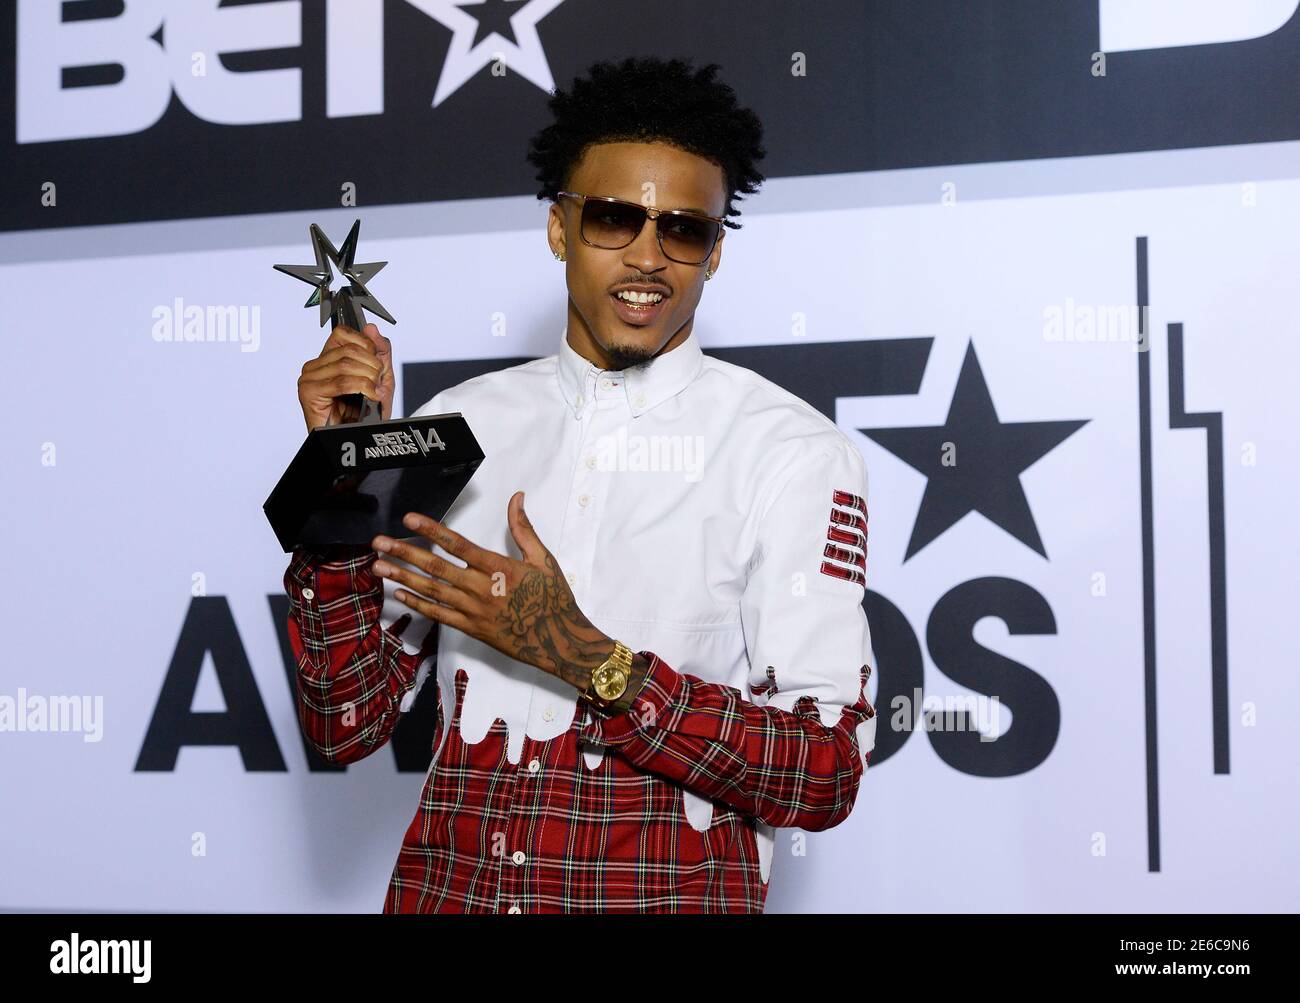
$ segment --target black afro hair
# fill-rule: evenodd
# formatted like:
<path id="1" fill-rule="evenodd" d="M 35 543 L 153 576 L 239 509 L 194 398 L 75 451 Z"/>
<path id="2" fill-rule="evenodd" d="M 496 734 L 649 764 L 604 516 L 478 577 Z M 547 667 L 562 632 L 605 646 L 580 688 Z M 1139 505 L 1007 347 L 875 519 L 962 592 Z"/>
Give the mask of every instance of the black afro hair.
<path id="1" fill-rule="evenodd" d="M 536 179 L 542 185 L 537 197 L 554 201 L 566 185 L 568 176 L 590 145 L 603 142 L 660 141 L 707 159 L 722 168 L 728 192 L 723 216 L 740 215 L 733 202 L 756 191 L 765 178 L 754 166 L 764 157 L 761 122 L 751 110 L 739 107 L 733 88 L 715 78 L 719 67 L 712 63 L 696 70 L 687 60 L 631 56 L 620 63 L 600 62 L 591 67 L 586 78 L 576 78 L 568 91 L 555 90 L 548 103 L 555 120 L 536 134 L 530 144 L 528 160 L 537 170 Z M 741 225 L 727 219 L 725 225 L 737 230 Z"/>

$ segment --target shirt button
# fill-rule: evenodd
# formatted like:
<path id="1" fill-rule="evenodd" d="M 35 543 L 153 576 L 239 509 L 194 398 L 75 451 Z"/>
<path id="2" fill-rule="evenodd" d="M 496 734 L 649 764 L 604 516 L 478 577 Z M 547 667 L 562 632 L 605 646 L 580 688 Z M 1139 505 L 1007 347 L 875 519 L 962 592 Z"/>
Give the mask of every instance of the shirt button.
<path id="1" fill-rule="evenodd" d="M 634 399 L 634 403 L 638 408 L 646 406 L 646 398 L 644 394 L 638 393 Z"/>
<path id="2" fill-rule="evenodd" d="M 534 758 L 529 762 L 528 767 L 529 773 L 534 774 L 538 773 L 541 768 L 540 760 Z"/>
<path id="3" fill-rule="evenodd" d="M 595 456 L 589 456 L 585 458 L 585 463 L 588 469 L 595 469 L 597 461 Z"/>
<path id="4" fill-rule="evenodd" d="M 313 589 L 308 587 L 302 590 L 302 597 L 307 600 L 313 600 L 315 596 L 315 593 Z"/>
<path id="5" fill-rule="evenodd" d="M 526 854 L 520 850 L 516 850 L 512 856 L 512 860 L 515 865 L 522 865 L 526 860 Z"/>
<path id="6" fill-rule="evenodd" d="M 582 395 L 578 395 L 575 402 L 577 407 L 582 407 L 584 403 L 584 398 Z"/>
<path id="7" fill-rule="evenodd" d="M 603 387 L 608 390 L 614 386 L 613 382 L 607 379 L 603 381 Z"/>
<path id="8" fill-rule="evenodd" d="M 577 577 L 575 573 L 570 572 L 566 574 L 566 578 L 569 584 L 576 587 L 577 583 Z"/>
<path id="9" fill-rule="evenodd" d="M 586 494 L 582 494 L 577 498 L 579 505 L 584 507 L 588 505 L 590 500 L 590 496 Z"/>
<path id="10" fill-rule="evenodd" d="M 508 914 L 520 914 L 522 911 L 520 907 L 516 904 L 512 904 L 507 911 Z"/>
<path id="11" fill-rule="evenodd" d="M 543 717 L 544 721 L 549 722 L 553 721 L 556 713 L 552 707 L 546 707 L 543 713 Z"/>

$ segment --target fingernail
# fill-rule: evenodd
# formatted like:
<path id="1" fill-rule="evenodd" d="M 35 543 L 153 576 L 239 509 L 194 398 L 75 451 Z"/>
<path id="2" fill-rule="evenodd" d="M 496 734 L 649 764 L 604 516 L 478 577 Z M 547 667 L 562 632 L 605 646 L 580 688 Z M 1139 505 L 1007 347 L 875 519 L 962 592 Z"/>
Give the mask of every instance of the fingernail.
<path id="1" fill-rule="evenodd" d="M 372 567 L 375 574 L 381 576 L 385 576 L 391 572 L 392 566 L 382 560 L 380 561 L 376 561 Z"/>
<path id="2" fill-rule="evenodd" d="M 372 541 L 374 549 L 385 552 L 389 550 L 393 542 L 391 539 L 385 536 L 378 536 Z"/>

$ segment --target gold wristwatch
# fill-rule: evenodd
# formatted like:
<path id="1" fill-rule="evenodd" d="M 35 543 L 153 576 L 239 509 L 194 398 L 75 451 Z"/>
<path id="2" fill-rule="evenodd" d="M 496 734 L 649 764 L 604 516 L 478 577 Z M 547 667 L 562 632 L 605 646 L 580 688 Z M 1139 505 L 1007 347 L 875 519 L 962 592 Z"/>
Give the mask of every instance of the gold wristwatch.
<path id="1" fill-rule="evenodd" d="M 582 694 L 583 698 L 599 707 L 607 707 L 625 695 L 631 676 L 633 652 L 620 641 L 615 640 L 615 651 L 600 665 L 593 669 L 588 687 Z"/>

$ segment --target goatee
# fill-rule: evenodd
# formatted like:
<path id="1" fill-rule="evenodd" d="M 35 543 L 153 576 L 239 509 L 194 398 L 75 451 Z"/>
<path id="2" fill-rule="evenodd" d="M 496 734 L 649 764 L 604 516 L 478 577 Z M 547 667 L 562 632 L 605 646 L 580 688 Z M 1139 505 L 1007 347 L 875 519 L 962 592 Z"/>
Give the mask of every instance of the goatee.
<path id="1" fill-rule="evenodd" d="M 605 349 L 611 361 L 610 369 L 615 370 L 623 370 L 647 363 L 655 357 L 655 352 L 643 347 L 634 345 L 625 345 L 621 346 L 610 346 Z"/>

